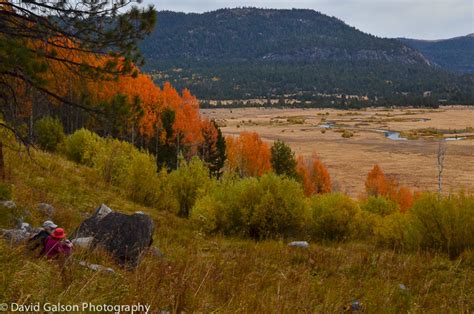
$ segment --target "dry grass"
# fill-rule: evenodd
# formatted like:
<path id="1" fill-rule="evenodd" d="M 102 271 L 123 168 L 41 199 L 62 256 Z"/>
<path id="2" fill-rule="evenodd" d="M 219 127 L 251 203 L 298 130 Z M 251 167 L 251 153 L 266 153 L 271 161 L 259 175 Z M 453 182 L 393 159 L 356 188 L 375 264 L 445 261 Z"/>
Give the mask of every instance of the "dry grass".
<path id="1" fill-rule="evenodd" d="M 340 110 L 322 109 L 267 109 L 259 108 L 203 110 L 204 115 L 224 121 L 227 125 L 222 128 L 224 135 L 236 135 L 243 131 L 256 131 L 267 141 L 284 140 L 299 154 L 309 155 L 316 151 L 320 157 L 327 165 L 334 180 L 343 192 L 355 197 L 363 192 L 365 177 L 374 164 L 379 164 L 385 172 L 398 178 L 402 184 L 421 190 L 437 190 L 436 151 L 438 146 L 436 141 L 423 139 L 407 141 L 393 141 L 385 138 L 383 133 L 375 130 L 383 129 L 410 132 L 419 129 L 449 131 L 463 130 L 469 132 L 461 134 L 471 135 L 474 124 L 474 108 L 464 107 L 448 107 L 437 110 L 419 109 L 369 109 L 349 112 Z M 461 190 L 474 191 L 474 141 L 470 136 L 468 140 L 447 142 L 448 147 L 444 177 L 445 192 Z M 270 124 L 271 119 L 283 119 L 296 116 L 305 120 L 303 125 L 286 125 Z M 261 121 L 259 125 L 235 127 L 240 121 L 249 119 Z M 338 128 L 357 132 L 357 136 L 350 138 L 341 138 Z M 330 121 L 335 122 L 335 128 L 322 133 L 319 124 Z"/>
<path id="2" fill-rule="evenodd" d="M 84 215 L 91 212 L 99 203 L 105 203 L 118 210 L 125 212 L 144 211 L 152 216 L 157 227 L 154 237 L 155 243 L 167 256 L 161 260 L 147 255 L 136 271 L 120 270 L 103 251 L 91 253 L 76 251 L 72 260 L 86 260 L 103 264 L 118 269 L 115 275 L 93 272 L 70 260 L 64 268 L 57 264 L 25 255 L 22 248 L 13 248 L 0 240 L 0 302 L 45 302 L 73 304 L 84 302 L 115 304 L 142 303 L 150 304 L 154 313 L 164 310 L 172 312 L 224 312 L 277 313 L 300 312 L 339 313 L 353 300 L 360 300 L 369 313 L 438 312 L 470 313 L 474 308 L 474 253 L 468 252 L 458 261 L 450 261 L 446 256 L 424 253 L 407 255 L 381 249 L 365 243 L 331 244 L 312 244 L 308 250 L 289 248 L 284 240 L 259 242 L 221 237 L 205 237 L 187 221 L 170 214 L 137 205 L 125 199 L 119 191 L 101 182 L 91 169 L 73 164 L 57 156 L 41 153 L 33 153 L 34 160 L 7 151 L 7 160 L 11 182 L 14 186 L 14 197 L 20 208 L 31 209 L 39 202 L 50 202 L 57 208 L 55 220 L 70 231 L 78 225 Z M 45 218 L 34 214 L 30 221 L 36 224 Z M 408 290 L 399 289 L 399 284 L 404 284 Z"/>

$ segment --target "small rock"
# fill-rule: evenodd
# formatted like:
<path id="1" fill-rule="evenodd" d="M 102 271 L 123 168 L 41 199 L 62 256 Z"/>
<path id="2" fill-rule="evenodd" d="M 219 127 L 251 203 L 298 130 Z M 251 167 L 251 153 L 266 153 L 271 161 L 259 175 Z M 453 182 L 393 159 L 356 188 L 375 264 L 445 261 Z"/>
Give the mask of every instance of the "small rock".
<path id="1" fill-rule="evenodd" d="M 8 241 L 13 245 L 18 245 L 24 242 L 30 238 L 31 234 L 28 232 L 24 230 L 20 229 L 0 229 L 0 234 Z"/>
<path id="2" fill-rule="evenodd" d="M 363 304 L 359 300 L 355 300 L 345 306 L 343 312 L 347 313 L 350 312 L 364 312 L 365 309 L 364 308 Z"/>
<path id="3" fill-rule="evenodd" d="M 309 243 L 306 241 L 293 241 L 288 244 L 288 246 L 292 247 L 307 248 L 309 247 Z"/>
<path id="4" fill-rule="evenodd" d="M 114 269 L 97 264 L 90 264 L 84 261 L 80 261 L 79 264 L 92 270 L 100 272 L 101 271 L 109 273 L 115 273 Z"/>
<path id="5" fill-rule="evenodd" d="M 110 213 L 114 211 L 104 204 L 101 204 L 99 208 L 96 211 L 94 217 L 95 215 L 95 219 L 100 220 L 109 214 Z"/>
<path id="6" fill-rule="evenodd" d="M 56 211 L 54 207 L 52 205 L 45 203 L 41 203 L 37 205 L 37 211 L 47 216 L 47 217 L 51 217 L 54 213 Z"/>
<path id="7" fill-rule="evenodd" d="M 82 237 L 80 238 L 76 238 L 72 240 L 72 243 L 76 246 L 84 248 L 87 248 L 91 247 L 92 243 L 93 243 L 94 237 Z"/>
<path id="8" fill-rule="evenodd" d="M 29 223 L 27 223 L 23 222 L 19 227 L 19 229 L 25 232 L 31 233 L 31 229 L 32 229 Z"/>
<path id="9" fill-rule="evenodd" d="M 8 201 L 0 201 L 0 206 L 2 206 L 9 209 L 13 209 L 17 207 L 16 206 L 15 202 L 14 202 L 10 200 Z"/>
<path id="10" fill-rule="evenodd" d="M 150 248 L 150 251 L 151 253 L 154 257 L 163 258 L 165 255 L 160 249 L 154 246 Z"/>

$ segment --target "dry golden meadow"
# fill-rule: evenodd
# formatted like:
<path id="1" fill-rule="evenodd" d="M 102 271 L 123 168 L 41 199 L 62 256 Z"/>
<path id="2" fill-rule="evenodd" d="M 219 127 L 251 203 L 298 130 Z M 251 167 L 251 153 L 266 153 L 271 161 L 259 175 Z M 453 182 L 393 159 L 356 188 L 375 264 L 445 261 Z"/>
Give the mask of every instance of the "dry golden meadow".
<path id="1" fill-rule="evenodd" d="M 379 164 L 385 173 L 396 177 L 403 184 L 418 190 L 428 190 L 433 191 L 437 189 L 437 154 L 439 137 L 432 136 L 433 131 L 439 132 L 438 136 L 447 137 L 468 137 L 464 140 L 446 141 L 447 149 L 444 176 L 444 192 L 464 190 L 470 192 L 474 191 L 474 108 L 458 106 L 435 109 L 376 109 L 354 110 L 312 109 L 275 109 L 253 108 L 231 109 L 205 109 L 201 112 L 206 116 L 217 120 L 221 126 L 224 135 L 237 135 L 243 131 L 258 132 L 263 140 L 271 142 L 280 139 L 289 144 L 297 154 L 309 155 L 316 152 L 329 169 L 336 189 L 357 198 L 364 190 L 364 182 L 367 174 L 374 164 Z M 410 140 L 393 140 L 386 138 L 382 130 L 398 131 L 412 136 Z M 322 125 L 329 122 L 336 124 L 331 128 L 323 128 Z M 343 131 L 354 136 L 347 138 L 342 137 Z"/>

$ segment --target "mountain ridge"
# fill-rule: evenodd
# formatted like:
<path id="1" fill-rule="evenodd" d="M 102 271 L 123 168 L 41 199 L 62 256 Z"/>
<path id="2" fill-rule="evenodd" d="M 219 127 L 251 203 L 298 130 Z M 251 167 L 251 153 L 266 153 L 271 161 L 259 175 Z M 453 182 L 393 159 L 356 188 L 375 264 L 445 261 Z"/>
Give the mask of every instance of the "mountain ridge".
<path id="1" fill-rule="evenodd" d="M 288 94 L 307 94 L 339 92 L 387 97 L 402 92 L 419 94 L 427 90 L 459 90 L 464 88 L 455 75 L 445 71 L 420 52 L 396 39 L 382 38 L 362 32 L 338 19 L 310 9 L 289 9 L 285 10 L 271 9 L 238 8 L 217 10 L 204 13 L 179 13 L 161 10 L 158 14 L 158 28 L 141 44 L 147 63 L 145 70 L 152 73 L 159 84 L 167 79 L 180 88 L 190 88 L 200 99 L 242 99 L 258 97 L 273 97 Z"/>
<path id="2" fill-rule="evenodd" d="M 405 38 L 399 38 L 398 40 L 414 49 L 418 50 L 429 59 L 433 63 L 438 65 L 443 68 L 459 73 L 474 73 L 474 33 L 446 39 L 434 40 L 425 40 Z"/>

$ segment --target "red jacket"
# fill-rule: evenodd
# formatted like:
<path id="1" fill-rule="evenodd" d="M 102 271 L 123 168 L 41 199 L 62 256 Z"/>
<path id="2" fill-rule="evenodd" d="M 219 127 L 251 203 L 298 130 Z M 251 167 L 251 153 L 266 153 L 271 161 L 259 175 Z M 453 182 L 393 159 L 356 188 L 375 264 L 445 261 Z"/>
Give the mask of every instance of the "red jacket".
<path id="1" fill-rule="evenodd" d="M 45 242 L 44 252 L 46 257 L 48 258 L 52 258 L 56 257 L 60 254 L 68 255 L 72 252 L 72 247 L 64 242 L 60 239 L 53 238 L 52 236 L 48 236 Z"/>

